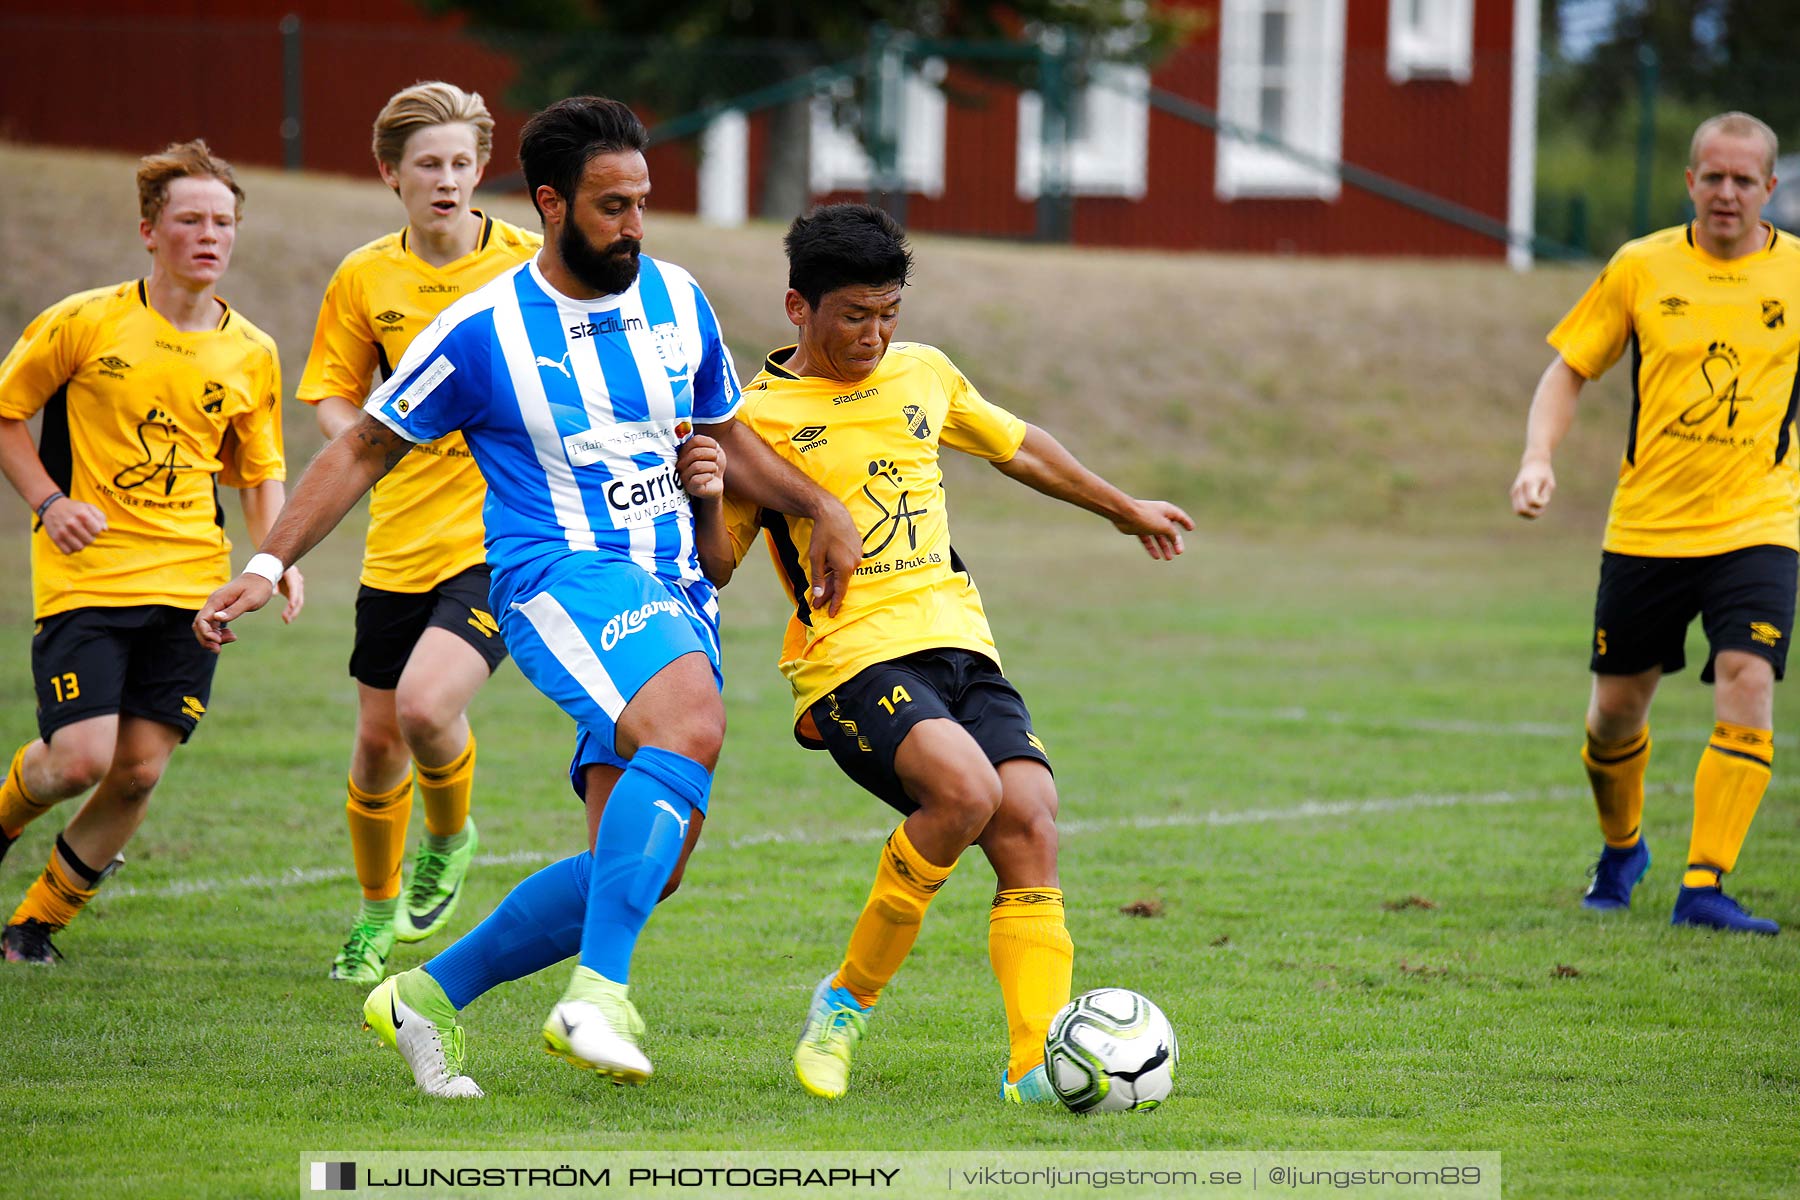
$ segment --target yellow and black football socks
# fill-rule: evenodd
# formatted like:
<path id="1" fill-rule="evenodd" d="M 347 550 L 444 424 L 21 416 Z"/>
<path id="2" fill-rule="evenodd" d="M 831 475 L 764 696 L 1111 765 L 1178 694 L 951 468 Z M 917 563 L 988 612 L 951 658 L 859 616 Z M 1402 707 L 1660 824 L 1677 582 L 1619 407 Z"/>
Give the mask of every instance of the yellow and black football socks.
<path id="1" fill-rule="evenodd" d="M 845 958 L 832 983 L 847 989 L 864 1008 L 874 1004 L 913 946 L 926 909 L 955 866 L 937 866 L 926 861 L 911 843 L 902 824 L 890 835 L 882 851 L 873 888 L 851 934 Z"/>
<path id="2" fill-rule="evenodd" d="M 365 902 L 395 901 L 400 891 L 401 868 L 412 804 L 413 777 L 410 771 L 400 785 L 383 793 L 364 792 L 351 780 L 348 784 L 347 814 L 355 867 Z"/>
<path id="3" fill-rule="evenodd" d="M 66 927 L 95 895 L 105 874 L 104 869 L 96 870 L 82 861 L 59 834 L 44 870 L 32 884 L 7 923 L 12 926 L 28 920 L 36 920 L 56 931 Z"/>
<path id="4" fill-rule="evenodd" d="M 1622 742 L 1601 742 L 1588 730 L 1582 757 L 1593 790 L 1601 828 L 1607 845 L 1626 850 L 1638 843 L 1644 800 L 1644 780 L 1652 744 L 1647 725 Z"/>
<path id="5" fill-rule="evenodd" d="M 27 750 L 32 743 L 25 743 L 14 753 L 5 780 L 0 785 L 0 835 L 9 840 L 16 839 L 26 826 L 54 806 L 54 801 L 44 802 L 32 797 L 25 787 L 23 779 L 23 761 Z"/>
<path id="6" fill-rule="evenodd" d="M 451 763 L 436 767 L 429 766 L 415 759 L 420 797 L 423 805 L 426 829 L 433 848 L 441 852 L 459 849 L 469 813 L 476 756 L 476 742 L 472 732 L 465 748 Z"/>
<path id="7" fill-rule="evenodd" d="M 1683 887 L 1717 887 L 1721 875 L 1732 870 L 1770 778 L 1773 749 L 1772 731 L 1722 722 L 1715 724 L 1712 736 L 1700 760 L 1695 779 L 1695 815 Z"/>
<path id="8" fill-rule="evenodd" d="M 989 947 L 991 965 L 1002 990 L 1008 1024 L 1010 1048 L 1007 1080 L 1015 1082 L 1044 1059 L 1044 1037 L 1053 1017 L 1070 999 L 1074 946 L 1065 926 L 1063 892 L 1047 887 L 997 891 L 990 912 Z"/>

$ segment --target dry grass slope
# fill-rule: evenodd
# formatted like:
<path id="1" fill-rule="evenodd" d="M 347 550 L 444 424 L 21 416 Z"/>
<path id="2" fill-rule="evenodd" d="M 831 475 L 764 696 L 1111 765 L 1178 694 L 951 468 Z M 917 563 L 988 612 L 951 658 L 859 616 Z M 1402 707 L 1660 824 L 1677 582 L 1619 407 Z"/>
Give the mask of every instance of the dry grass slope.
<path id="1" fill-rule="evenodd" d="M 1521 276 L 1490 264 L 1114 253 L 921 237 L 902 335 L 943 346 L 989 397 L 1048 427 L 1127 487 L 1169 494 L 1211 521 L 1259 525 L 1378 524 L 1412 530 L 1489 530 L 1508 521 L 1503 504 L 1531 386 L 1549 356 L 1541 337 L 1586 285 L 1587 269 L 1549 268 Z M 0 328 L 8 338 L 40 308 L 68 293 L 141 272 L 130 159 L 0 145 L 0 258 L 11 270 L 0 290 Z M 290 390 L 300 374 L 322 285 L 344 252 L 398 224 L 400 208 L 376 181 L 246 170 L 247 218 L 224 294 L 279 340 Z M 683 217 L 655 215 L 648 238 L 652 252 L 691 268 L 710 292 L 745 374 L 790 332 L 779 307 L 785 272 L 775 225 L 717 231 Z M 1607 379 L 1564 455 L 1562 521 L 1592 533 L 1611 486 L 1623 424 L 1623 379 Z M 536 217 L 520 196 L 487 197 L 490 211 L 529 226 Z M 317 442 L 304 413 L 289 413 L 290 447 L 303 458 Z"/>

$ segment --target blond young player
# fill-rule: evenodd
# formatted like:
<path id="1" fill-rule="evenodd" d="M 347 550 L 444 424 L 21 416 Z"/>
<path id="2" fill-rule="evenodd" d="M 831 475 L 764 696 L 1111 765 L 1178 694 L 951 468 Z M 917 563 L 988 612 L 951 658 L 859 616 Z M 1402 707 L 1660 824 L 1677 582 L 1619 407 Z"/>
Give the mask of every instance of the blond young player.
<path id="1" fill-rule="evenodd" d="M 1715 725 L 1695 775 L 1694 821 L 1671 924 L 1774 935 L 1778 923 L 1751 916 L 1719 886 L 1733 868 L 1771 774 L 1773 689 L 1784 668 L 1795 608 L 1800 472 L 1794 438 L 1800 366 L 1800 241 L 1759 219 L 1775 185 L 1776 138 L 1763 121 L 1729 112 L 1702 122 L 1692 140 L 1686 179 L 1696 219 L 1625 245 L 1547 340 L 1558 351 L 1533 396 L 1522 463 L 1510 493 L 1515 513 L 1530 520 L 1544 512 L 1555 489 L 1551 454 L 1570 426 L 1582 387 L 1629 352 L 1634 404 L 1603 549 L 1590 668 L 1593 678 L 1583 753 L 1605 839 L 1583 904 L 1594 909 L 1624 909 L 1651 860 L 1641 829 L 1651 703 L 1663 675 L 1683 668 L 1686 627 L 1700 615 L 1710 647 L 1701 680 L 1714 685 Z"/>
<path id="2" fill-rule="evenodd" d="M 507 655 L 489 604 L 482 517 L 486 488 L 460 431 L 418 448 L 381 481 L 373 493 L 349 670 L 358 683 L 358 720 L 348 782 L 347 814 L 362 906 L 329 972 L 333 979 L 379 982 L 395 941 L 418 942 L 443 928 L 453 916 L 478 839 L 469 811 L 477 747 L 465 712 L 475 693 Z M 378 172 L 406 208 L 407 227 L 348 254 L 328 285 L 298 398 L 315 405 L 320 427 L 329 440 L 358 422 L 366 393 L 390 374 L 410 343 L 444 308 L 537 252 L 542 238 L 469 207 L 491 152 L 493 121 L 480 96 L 439 81 L 407 88 L 391 97 L 374 122 L 373 150 Z M 401 878 L 416 767 L 427 827 L 403 898 Z"/>
<path id="3" fill-rule="evenodd" d="M 59 955 L 49 938 L 72 921 L 115 867 L 173 753 L 205 714 L 216 659 L 193 642 L 189 627 L 202 600 L 229 576 L 230 549 L 215 484 L 239 488 L 249 538 L 260 545 L 284 501 L 279 365 L 274 343 L 215 293 L 229 265 L 244 198 L 229 165 L 195 140 L 141 159 L 137 175 L 142 240 L 152 259 L 148 277 L 70 296 L 34 319 L 0 366 L 0 469 L 35 515 L 32 542 L 35 630 L 31 652 L 40 736 L 17 749 L 0 790 L 0 857 L 29 823 L 62 801 L 94 789 L 56 840 L 48 862 L 8 921 L 2 940 L 7 961 L 51 965 Z M 287 621 L 303 606 L 303 581 L 291 568 L 282 578 Z M 25 421 L 42 412 L 41 437 L 35 447 Z"/>
<path id="4" fill-rule="evenodd" d="M 758 509 L 730 495 L 718 525 L 703 503 L 697 511 L 697 538 L 708 574 L 722 580 L 764 531 L 794 609 L 779 658 L 795 695 L 796 738 L 808 748 L 828 750 L 845 774 L 904 815 L 881 852 L 870 896 L 853 928 L 842 964 L 816 987 L 793 1062 L 800 1082 L 813 1094 L 834 1099 L 847 1091 L 851 1055 L 877 999 L 912 947 L 927 908 L 966 848 L 979 844 L 997 876 L 989 927 L 990 961 L 1002 992 L 1011 1046 L 998 1094 L 1009 1103 L 1054 1101 L 1043 1070 L 1043 1041 L 1050 1019 L 1069 999 L 1073 956 L 1057 871 L 1057 795 L 1048 759 L 1023 700 L 1004 675 L 975 583 L 951 544 L 939 457 L 946 446 L 988 460 L 1011 479 L 1105 517 L 1141 541 L 1153 559 L 1173 559 L 1193 521 L 1174 504 L 1133 499 L 1084 467 L 1050 435 L 986 401 L 940 350 L 918 343 L 892 342 L 911 259 L 901 227 L 879 209 L 844 203 L 795 220 L 785 238 L 790 270 L 785 312 L 799 331 L 798 345 L 775 351 L 748 388 L 738 419 L 847 508 L 862 534 L 862 566 L 840 612 L 827 614 L 808 605 L 811 522 Z"/>

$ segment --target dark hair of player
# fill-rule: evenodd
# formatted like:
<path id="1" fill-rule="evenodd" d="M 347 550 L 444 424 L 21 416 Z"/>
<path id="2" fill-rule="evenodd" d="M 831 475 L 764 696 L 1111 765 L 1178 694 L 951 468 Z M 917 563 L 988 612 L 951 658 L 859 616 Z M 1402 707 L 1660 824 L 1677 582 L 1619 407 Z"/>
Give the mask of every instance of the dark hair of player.
<path id="1" fill-rule="evenodd" d="M 913 262 L 904 230 L 886 211 L 862 203 L 840 203 L 821 207 L 794 219 L 784 239 L 789 265 L 789 287 L 798 293 L 816 310 L 825 294 L 847 285 L 880 287 L 897 283 L 903 286 L 909 281 Z"/>
<path id="2" fill-rule="evenodd" d="M 597 96 L 580 96 L 560 100 L 532 116 L 521 130 L 519 159 L 535 208 L 537 188 L 547 183 L 568 201 L 573 199 L 585 167 L 593 157 L 602 154 L 644 150 L 648 141 L 647 131 L 633 111 L 621 102 Z"/>

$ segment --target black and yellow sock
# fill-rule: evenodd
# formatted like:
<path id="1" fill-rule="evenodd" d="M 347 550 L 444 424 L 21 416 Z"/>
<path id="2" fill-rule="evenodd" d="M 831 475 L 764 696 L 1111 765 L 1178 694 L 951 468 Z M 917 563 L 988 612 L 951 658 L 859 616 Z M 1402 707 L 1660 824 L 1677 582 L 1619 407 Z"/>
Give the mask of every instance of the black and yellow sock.
<path id="1" fill-rule="evenodd" d="M 1695 815 L 1683 887 L 1717 887 L 1721 875 L 1732 870 L 1766 787 L 1772 777 L 1773 731 L 1722 722 L 1716 724 L 1698 767 L 1695 782 Z"/>
<path id="2" fill-rule="evenodd" d="M 82 909 L 97 893 L 103 874 L 82 861 L 59 834 L 46 865 L 10 918 L 7 924 L 19 924 L 26 920 L 37 920 L 55 930 L 60 930 L 72 922 Z"/>
<path id="3" fill-rule="evenodd" d="M 845 956 L 833 982 L 844 987 L 865 1007 L 874 1004 L 913 946 L 926 909 L 954 867 L 929 864 L 912 845 L 903 824 L 892 833 L 884 846 L 871 892 L 852 932 Z"/>
<path id="4" fill-rule="evenodd" d="M 413 778 L 410 770 L 402 783 L 389 791 L 380 793 L 365 792 L 350 779 L 346 809 L 356 873 L 366 902 L 392 900 L 399 895 L 401 870 L 412 803 Z"/>
<path id="5" fill-rule="evenodd" d="M 26 790 L 23 779 L 23 760 L 31 742 L 17 748 L 4 781 L 0 786 L 0 834 L 9 839 L 16 839 L 26 826 L 54 806 L 54 801 L 45 802 L 35 798 Z"/>
<path id="6" fill-rule="evenodd" d="M 1624 849 L 1635 845 L 1639 839 L 1644 796 L 1644 780 L 1652 744 L 1647 725 L 1631 737 L 1619 742 L 1601 742 L 1590 729 L 1581 754 L 1593 791 L 1603 837 L 1609 846 Z"/>
<path id="7" fill-rule="evenodd" d="M 420 796 L 423 805 L 427 835 L 435 839 L 450 840 L 463 832 L 469 813 L 476 754 L 476 742 L 472 732 L 464 750 L 449 763 L 436 767 L 428 766 L 415 758 Z M 448 849 L 449 845 L 440 845 L 438 849 Z"/>
<path id="8" fill-rule="evenodd" d="M 1008 1078 L 1013 1083 L 1044 1059 L 1044 1039 L 1052 1018 L 1070 999 L 1074 946 L 1065 926 L 1063 892 L 1047 887 L 997 891 L 990 910 L 989 948 L 991 965 L 1001 988 L 1007 1016 L 1010 1043 Z"/>

